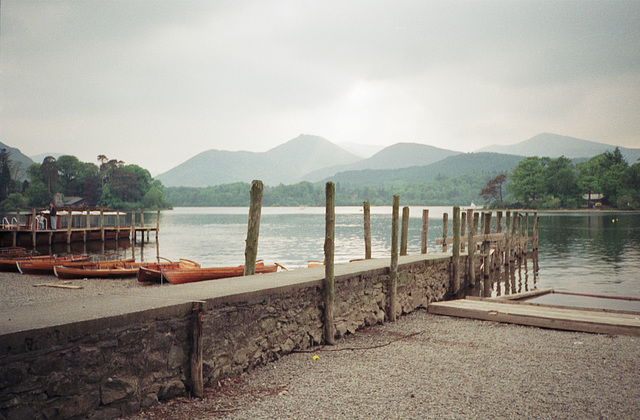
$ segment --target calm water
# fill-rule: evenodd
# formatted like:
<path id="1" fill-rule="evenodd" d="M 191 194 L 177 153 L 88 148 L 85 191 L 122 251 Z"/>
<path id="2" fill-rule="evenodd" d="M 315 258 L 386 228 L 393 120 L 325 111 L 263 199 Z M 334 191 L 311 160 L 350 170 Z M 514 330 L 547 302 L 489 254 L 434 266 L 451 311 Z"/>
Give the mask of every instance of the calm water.
<path id="1" fill-rule="evenodd" d="M 583 293 L 640 297 L 640 214 L 576 214 L 540 215 L 539 271 L 535 271 L 531 261 L 517 270 L 517 282 L 521 290 L 529 290 L 536 287 Z M 135 247 L 136 257 L 152 261 L 157 254 L 168 259 L 188 258 L 207 266 L 239 265 L 243 263 L 247 228 L 248 208 L 178 208 L 161 213 L 159 244 L 152 242 L 143 248 Z M 323 208 L 262 208 L 258 257 L 268 262 L 277 262 L 291 270 L 304 267 L 311 261 L 324 259 L 323 250 L 325 222 Z M 338 207 L 336 211 L 335 263 L 345 262 L 364 256 L 363 219 L 361 207 Z M 373 207 L 371 211 L 372 243 L 372 257 L 377 258 L 390 258 L 391 207 Z M 435 238 L 442 236 L 442 213 L 452 214 L 450 207 L 429 207 L 430 215 L 428 237 L 428 252 L 436 252 Z M 422 207 L 411 207 L 410 216 L 408 250 L 409 254 L 420 254 Z M 543 298 L 554 303 L 572 304 L 577 299 L 557 294 Z M 640 310 L 640 303 L 627 304 L 616 301 L 613 307 Z M 601 301 L 587 306 L 602 306 Z"/>

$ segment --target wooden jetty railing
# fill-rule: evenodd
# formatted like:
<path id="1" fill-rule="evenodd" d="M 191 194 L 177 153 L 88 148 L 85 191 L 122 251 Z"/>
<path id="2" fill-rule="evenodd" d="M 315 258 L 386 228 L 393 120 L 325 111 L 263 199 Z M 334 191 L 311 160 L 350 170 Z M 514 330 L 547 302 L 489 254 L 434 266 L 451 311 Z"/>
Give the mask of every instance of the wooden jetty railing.
<path id="1" fill-rule="evenodd" d="M 132 224 L 128 225 L 121 219 L 128 217 L 129 213 L 119 211 L 99 210 L 75 210 L 71 209 L 58 211 L 56 216 L 57 220 L 57 229 L 51 229 L 48 222 L 49 216 L 33 209 L 30 213 L 22 214 L 16 211 L 15 216 L 5 216 L 0 227 L 0 245 L 5 246 L 24 246 L 51 245 L 55 243 L 64 243 L 98 241 L 104 241 L 108 239 L 132 239 L 135 244 L 137 232 L 142 233 L 142 242 L 146 233 L 148 242 L 150 232 L 155 232 L 157 241 L 159 229 L 159 210 L 157 214 L 156 226 L 145 226 L 144 219 L 144 211 L 138 212 L 141 222 L 140 226 L 136 226 L 137 211 L 130 214 Z"/>

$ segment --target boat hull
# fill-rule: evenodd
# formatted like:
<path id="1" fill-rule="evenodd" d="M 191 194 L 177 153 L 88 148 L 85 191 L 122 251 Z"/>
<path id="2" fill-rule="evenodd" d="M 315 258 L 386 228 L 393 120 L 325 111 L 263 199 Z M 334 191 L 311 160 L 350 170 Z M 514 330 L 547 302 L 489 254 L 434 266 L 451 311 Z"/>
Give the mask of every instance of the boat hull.
<path id="1" fill-rule="evenodd" d="M 140 266 L 137 273 L 137 278 L 139 282 L 161 282 L 162 278 L 162 270 L 187 270 L 200 268 L 200 264 L 188 260 L 182 259 L 178 262 L 169 262 L 151 263 L 147 265 Z"/>
<path id="2" fill-rule="evenodd" d="M 162 277 L 169 282 L 173 284 L 181 284 L 233 277 L 239 277 L 244 275 L 244 266 L 238 266 L 236 267 L 210 267 L 194 269 L 180 270 L 162 270 Z M 261 274 L 277 272 L 278 264 L 271 265 L 257 264 L 255 268 L 255 274 Z"/>
<path id="3" fill-rule="evenodd" d="M 18 260 L 15 264 L 19 272 L 23 274 L 54 274 L 53 268 L 57 265 L 78 262 L 85 262 L 89 261 L 90 257 L 85 255 L 80 256 L 49 257 L 40 258 L 40 257 Z"/>

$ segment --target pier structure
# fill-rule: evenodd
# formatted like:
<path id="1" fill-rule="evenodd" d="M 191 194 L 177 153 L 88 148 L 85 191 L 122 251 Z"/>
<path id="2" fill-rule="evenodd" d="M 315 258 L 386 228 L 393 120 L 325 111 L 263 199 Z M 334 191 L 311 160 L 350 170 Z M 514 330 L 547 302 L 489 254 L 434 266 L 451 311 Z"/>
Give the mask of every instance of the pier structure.
<path id="1" fill-rule="evenodd" d="M 130 213 L 105 209 L 60 209 L 56 214 L 57 228 L 52 230 L 50 217 L 48 211 L 38 211 L 33 208 L 31 212 L 25 213 L 17 212 L 3 217 L 0 227 L 0 247 L 14 246 L 35 247 L 39 245 L 52 245 L 58 243 L 69 243 L 82 242 L 130 239 L 135 242 L 140 232 L 142 241 L 149 241 L 150 233 L 155 232 L 157 241 L 159 229 L 159 212 L 158 210 L 155 226 L 145 226 L 144 217 L 144 211 Z M 140 220 L 136 226 L 136 218 Z M 128 217 L 130 222 L 126 223 Z"/>

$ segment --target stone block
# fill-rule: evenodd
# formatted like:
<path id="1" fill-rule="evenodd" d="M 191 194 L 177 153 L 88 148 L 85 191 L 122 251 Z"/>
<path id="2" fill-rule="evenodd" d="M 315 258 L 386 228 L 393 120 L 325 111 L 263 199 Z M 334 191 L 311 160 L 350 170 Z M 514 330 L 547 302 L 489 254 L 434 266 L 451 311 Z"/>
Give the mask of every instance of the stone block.
<path id="1" fill-rule="evenodd" d="M 137 392 L 137 378 L 108 378 L 106 382 L 101 385 L 101 400 L 102 404 L 107 405 L 117 401 L 119 401 L 132 396 Z"/>

